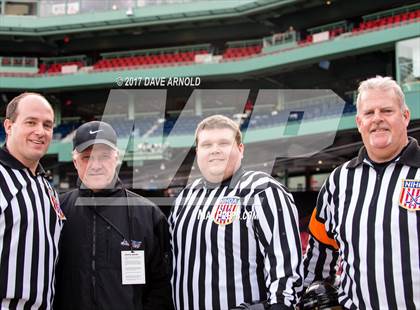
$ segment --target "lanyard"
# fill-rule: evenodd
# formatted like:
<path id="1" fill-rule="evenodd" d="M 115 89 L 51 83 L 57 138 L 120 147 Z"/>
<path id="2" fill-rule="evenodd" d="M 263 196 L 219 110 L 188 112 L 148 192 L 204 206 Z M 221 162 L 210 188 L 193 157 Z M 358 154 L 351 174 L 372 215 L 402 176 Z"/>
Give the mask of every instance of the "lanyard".
<path id="1" fill-rule="evenodd" d="M 127 220 L 129 224 L 129 238 L 127 239 L 118 227 L 117 227 L 107 218 L 98 212 L 96 208 L 93 208 L 93 212 L 100 218 L 105 222 L 119 235 L 124 239 L 122 240 L 127 240 L 129 244 L 130 249 L 133 253 L 133 242 L 132 238 L 133 234 L 133 224 L 132 207 L 129 201 L 127 192 L 125 188 L 123 188 L 124 193 L 127 201 Z"/>

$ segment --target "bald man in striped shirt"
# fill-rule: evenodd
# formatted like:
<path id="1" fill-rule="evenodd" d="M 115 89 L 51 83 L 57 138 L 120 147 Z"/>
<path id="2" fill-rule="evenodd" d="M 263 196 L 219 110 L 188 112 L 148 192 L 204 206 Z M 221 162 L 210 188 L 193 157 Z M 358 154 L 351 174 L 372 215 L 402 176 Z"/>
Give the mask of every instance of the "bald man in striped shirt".
<path id="1" fill-rule="evenodd" d="M 37 93 L 24 93 L 14 98 L 7 106 L 4 126 L 6 134 L 6 143 L 0 150 L 0 309 L 51 309 L 54 296 L 54 287 L 55 267 L 58 255 L 58 242 L 65 217 L 60 208 L 57 194 L 45 177 L 45 173 L 39 161 L 46 153 L 52 138 L 54 122 L 54 112 L 48 101 L 41 95 Z"/>

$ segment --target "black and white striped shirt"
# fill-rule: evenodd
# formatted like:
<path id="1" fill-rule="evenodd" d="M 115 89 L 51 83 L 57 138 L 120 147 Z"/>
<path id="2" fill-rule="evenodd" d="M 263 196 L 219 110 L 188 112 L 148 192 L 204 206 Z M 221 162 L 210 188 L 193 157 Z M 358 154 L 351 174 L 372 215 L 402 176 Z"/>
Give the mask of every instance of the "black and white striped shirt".
<path id="1" fill-rule="evenodd" d="M 298 226 L 298 216 L 292 195 L 279 183 L 267 174 L 260 172 L 249 172 L 239 169 L 232 178 L 223 182 L 217 186 L 213 186 L 202 179 L 198 179 L 180 193 L 169 219 L 174 266 L 172 279 L 173 297 L 176 310 L 201 309 L 225 310 L 245 302 L 268 300 L 270 304 L 276 304 L 290 307 L 296 304 L 297 294 L 302 290 L 301 247 Z"/>
<path id="2" fill-rule="evenodd" d="M 409 144 L 396 159 L 385 165 L 372 164 L 368 159 L 365 148 L 361 149 L 358 157 L 337 168 L 326 181 L 320 192 L 316 208 L 313 213 L 309 227 L 312 235 L 304 262 L 305 286 L 316 280 L 322 279 L 334 274 L 337 260 L 340 256 L 342 267 L 342 272 L 340 278 L 339 301 L 345 308 L 356 309 L 420 309 L 420 149 L 416 140 L 410 138 Z"/>
<path id="3" fill-rule="evenodd" d="M 39 165 L 35 176 L 3 147 L 0 151 L 0 295 L 0 309 L 51 309 L 54 292 L 53 284 L 54 278 L 54 270 L 57 258 L 58 244 L 62 223 L 58 218 L 52 204 L 51 194 L 58 202 L 58 196 L 44 177 L 43 169 Z"/>

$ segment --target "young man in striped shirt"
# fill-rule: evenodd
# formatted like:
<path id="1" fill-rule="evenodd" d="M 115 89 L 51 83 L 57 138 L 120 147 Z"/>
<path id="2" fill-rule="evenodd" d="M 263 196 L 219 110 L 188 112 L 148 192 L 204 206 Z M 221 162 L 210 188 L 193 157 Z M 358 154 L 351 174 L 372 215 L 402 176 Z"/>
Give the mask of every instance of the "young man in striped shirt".
<path id="1" fill-rule="evenodd" d="M 298 215 L 292 196 L 285 187 L 265 173 L 242 170 L 241 165 L 244 150 L 238 125 L 227 117 L 216 115 L 205 119 L 198 125 L 195 136 L 196 140 L 197 162 L 203 177 L 197 180 L 183 190 L 176 200 L 173 210 L 169 219 L 173 254 L 173 267 L 172 286 L 175 308 L 181 310 L 206 309 L 223 310 L 230 309 L 243 303 L 259 302 L 266 301 L 266 309 L 291 309 L 297 303 L 297 295 L 301 290 L 302 285 L 301 270 L 301 247 L 298 226 Z"/>
<path id="2" fill-rule="evenodd" d="M 357 157 L 335 169 L 322 187 L 309 227 L 312 236 L 304 263 L 305 287 L 314 281 L 324 279 L 335 275 L 337 259 L 341 259 L 342 271 L 340 276 L 339 301 L 344 308 L 351 309 L 420 309 L 420 303 L 420 206 L 420 149 L 416 140 L 407 136 L 407 128 L 410 118 L 410 112 L 405 103 L 404 95 L 397 83 L 390 78 L 377 76 L 360 83 L 357 105 L 356 123 L 364 144 Z"/>
<path id="3" fill-rule="evenodd" d="M 47 100 L 39 94 L 33 93 L 24 93 L 13 99 L 6 108 L 6 117 L 4 124 L 6 135 L 6 143 L 0 150 L 0 305 L 0 309 L 51 309 L 54 292 L 53 287 L 55 266 L 58 253 L 58 242 L 64 217 L 59 205 L 57 194 L 48 182 L 39 161 L 45 154 L 52 138 L 54 119 L 53 110 Z"/>

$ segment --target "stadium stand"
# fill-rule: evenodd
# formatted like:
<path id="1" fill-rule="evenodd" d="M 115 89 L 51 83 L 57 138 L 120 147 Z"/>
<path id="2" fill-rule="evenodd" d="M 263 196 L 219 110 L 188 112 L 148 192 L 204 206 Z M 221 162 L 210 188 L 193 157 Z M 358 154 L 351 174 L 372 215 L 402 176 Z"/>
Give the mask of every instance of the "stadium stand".
<path id="1" fill-rule="evenodd" d="M 298 44 L 294 48 L 305 46 L 315 43 L 334 39 L 342 35 L 357 35 L 368 31 L 372 31 L 395 27 L 403 24 L 420 22 L 420 5 L 412 5 L 362 16 L 362 21 L 355 26 L 347 21 L 341 21 L 309 28 L 303 32 L 297 32 L 296 40 Z M 195 46 L 182 46 L 144 50 L 124 51 L 101 54 L 102 59 L 93 63 L 92 71 L 113 71 L 123 69 L 130 69 L 144 66 L 149 67 L 176 66 L 195 63 L 197 55 L 213 54 L 214 48 L 209 44 Z M 18 76 L 32 76 L 34 72 L 21 70 L 20 67 L 31 68 L 39 64 L 37 74 L 53 74 L 70 73 L 78 71 L 88 63 L 87 56 L 83 55 L 56 58 L 41 58 L 38 63 L 37 58 L 1 57 L 0 75 L 11 76 L 13 72 Z M 231 42 L 227 42 L 222 56 L 224 61 L 230 61 L 242 58 L 253 57 L 264 53 L 263 44 L 263 39 L 250 40 Z M 75 70 L 63 71 L 63 67 L 76 66 Z M 275 46 L 280 42 L 273 37 L 272 42 Z M 305 37 L 302 33 L 308 33 Z"/>
<path id="2" fill-rule="evenodd" d="M 63 67 L 68 66 L 72 66 L 74 65 L 78 67 L 76 68 L 80 68 L 84 65 L 83 64 L 82 62 L 65 62 L 63 63 L 55 63 L 50 66 L 46 69 L 46 73 L 50 74 L 53 73 L 62 73 L 62 71 Z"/>
<path id="3" fill-rule="evenodd" d="M 366 16 L 363 17 L 363 21 L 359 23 L 359 25 L 352 30 L 353 33 L 357 33 L 363 31 L 368 31 L 377 29 L 383 27 L 391 27 L 396 24 L 416 22 L 420 19 L 420 9 L 415 9 L 415 7 L 410 7 L 406 9 L 405 8 L 377 13 Z"/>
<path id="4" fill-rule="evenodd" d="M 141 139 L 141 146 L 133 145 L 140 153 L 134 162 L 124 160 L 121 170 L 123 178 L 131 173 L 134 167 L 148 164 L 160 157 L 144 157 L 142 152 L 154 155 L 164 152 L 162 137 L 173 136 L 178 143 L 173 153 L 186 146 L 197 123 L 203 115 L 223 113 L 242 122 L 241 128 L 249 130 L 248 134 L 258 133 L 249 147 L 259 153 L 259 145 L 287 125 L 298 127 L 306 117 L 313 121 L 315 132 L 323 130 L 323 124 L 340 119 L 336 140 L 330 154 L 326 151 L 304 159 L 277 160 L 272 172 L 293 189 L 308 190 L 312 184 L 308 179 L 320 173 L 327 173 L 340 163 L 354 155 L 355 145 L 360 141 L 353 119 L 355 109 L 353 93 L 361 80 L 375 74 L 390 75 L 400 79 L 410 107 L 418 100 L 419 88 L 418 60 L 415 56 L 416 42 L 404 42 L 417 39 L 418 35 L 413 26 L 420 23 L 420 3 L 415 1 L 343 1 L 276 1 L 272 0 L 246 1 L 178 1 L 174 0 L 114 1 L 90 1 L 80 0 L 78 8 L 69 1 L 18 1 L 23 6 L 30 2 L 26 15 L 39 15 L 39 20 L 29 16 L 14 17 L 13 5 L 0 0 L 2 22 L 0 29 L 0 83 L 2 108 L 15 95 L 26 88 L 43 92 L 53 103 L 59 116 L 57 126 L 54 130 L 54 142 L 46 159 L 46 168 L 51 167 L 59 185 L 65 182 L 70 188 L 75 185 L 69 146 L 74 129 L 83 121 L 101 118 L 117 76 L 139 77 L 198 76 L 202 79 L 201 89 L 250 89 L 251 94 L 241 102 L 256 101 L 256 89 L 331 89 L 346 102 L 339 116 L 329 104 L 318 104 L 315 100 L 303 105 L 285 106 L 273 101 L 265 107 L 247 111 L 222 110 L 235 102 L 227 100 L 210 106 L 206 102 L 199 103 L 179 122 L 178 116 L 188 101 L 192 90 L 183 88 L 167 88 L 165 114 L 133 108 L 130 112 L 123 104 L 108 120 L 123 140 L 132 137 Z M 413 130 L 416 135 L 420 117 L 414 108 Z M 399 55 L 396 46 L 403 40 L 407 50 Z M 155 184 L 168 176 L 156 172 Z M 35 30 L 29 27 L 39 21 L 46 24 Z M 48 24 L 53 18 L 42 18 L 54 15 L 57 25 Z M 137 180 L 140 184 L 150 185 L 148 180 Z M 0 140 L 4 140 L 4 130 L 0 130 Z M 304 178 L 293 184 L 292 178 Z M 356 42 L 354 50 L 350 43 Z M 148 88 L 140 86 L 139 91 Z"/>
<path id="5" fill-rule="evenodd" d="M 195 61 L 195 56 L 209 53 L 209 49 L 192 49 L 188 51 L 177 51 L 171 52 L 173 48 L 168 50 L 138 51 L 136 56 L 136 52 L 130 52 L 131 56 L 125 57 L 117 57 L 120 53 L 114 56 L 107 55 L 107 58 L 100 60 L 94 64 L 93 69 L 96 70 L 111 70 L 117 68 L 125 67 L 152 66 L 159 66 L 177 63 L 191 63 Z M 183 47 L 184 50 L 189 48 L 187 47 Z"/>
<path id="6" fill-rule="evenodd" d="M 223 59 L 227 59 L 226 60 L 234 58 L 251 57 L 261 53 L 262 49 L 262 40 L 252 40 L 250 41 L 230 42 L 226 43 L 227 47 L 223 54 Z"/>
<path id="7" fill-rule="evenodd" d="M 143 66 L 152 67 L 159 67 L 163 66 L 189 64 L 194 63 L 197 55 L 212 54 L 213 49 L 209 43 L 203 49 L 202 46 L 186 46 L 162 48 L 158 49 L 114 52 L 101 54 L 103 58 L 93 64 L 93 71 L 99 71 L 116 70 L 126 68 L 134 68 Z M 344 34 L 359 34 L 368 31 L 380 30 L 385 27 L 395 27 L 402 24 L 420 22 L 420 9 L 415 6 L 405 7 L 362 16 L 363 20 L 355 26 L 351 23 L 344 21 L 336 22 L 307 29 L 308 35 L 297 42 L 297 47 L 310 45 L 310 44 L 327 40 L 331 40 Z M 251 57 L 264 53 L 262 39 L 257 39 L 225 43 L 226 47 L 222 55 L 224 61 L 228 61 L 246 57 Z M 78 69 L 86 65 L 86 60 L 57 62 L 54 57 L 53 59 L 44 58 L 39 67 L 38 74 L 57 74 L 62 73 L 62 67 L 67 66 L 76 65 Z M 320 40 L 315 39 L 320 33 L 329 33 Z M 6 65 L 12 60 L 3 57 L 2 66 Z M 298 37 L 303 37 L 302 33 L 298 33 Z M 272 42 L 276 45 L 277 40 L 273 39 Z M 71 56 L 74 57 L 81 57 L 85 58 L 85 56 Z"/>

